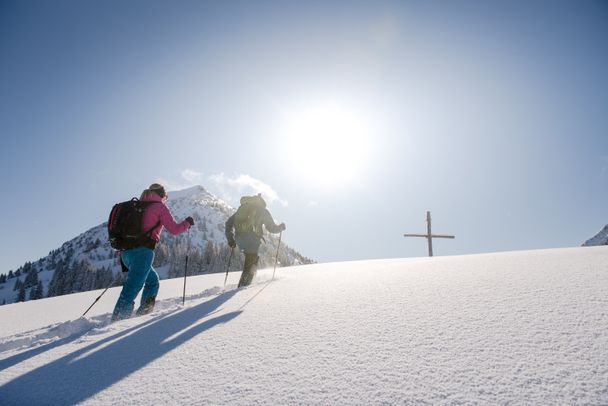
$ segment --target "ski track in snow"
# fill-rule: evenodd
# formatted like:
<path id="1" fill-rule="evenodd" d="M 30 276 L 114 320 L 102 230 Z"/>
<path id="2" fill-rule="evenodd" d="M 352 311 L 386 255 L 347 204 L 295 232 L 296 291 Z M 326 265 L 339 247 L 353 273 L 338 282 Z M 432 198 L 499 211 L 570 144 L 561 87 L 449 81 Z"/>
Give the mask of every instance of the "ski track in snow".
<path id="1" fill-rule="evenodd" d="M 192 278 L 187 304 L 181 307 L 181 283 L 177 280 L 162 281 L 161 288 L 167 294 L 152 314 L 108 325 L 110 303 L 102 305 L 91 318 L 58 323 L 5 337 L 0 343 L 0 399 L 3 405 L 44 404 L 54 405 L 189 404 L 231 405 L 276 404 L 558 404 L 607 405 L 608 397 L 608 247 L 598 247 L 450 257 L 323 264 L 278 270 L 276 280 L 271 281 L 272 270 L 262 270 L 251 287 L 235 290 L 236 273 L 224 291 L 222 275 Z M 79 294 L 48 306 L 50 312 L 77 299 Z M 13 308 L 15 312 L 28 306 L 27 302 Z"/>
<path id="2" fill-rule="evenodd" d="M 7 338 L 0 338 L 0 354 L 6 351 L 27 348 L 31 348 L 50 343 L 56 340 L 61 340 L 69 338 L 77 338 L 86 335 L 101 334 L 107 331 L 103 328 L 110 326 L 111 313 L 91 318 L 81 317 L 79 319 L 58 323 L 35 330 L 26 332 Z M 154 313 L 155 316 L 163 316 L 178 310 L 182 304 L 182 298 L 171 298 L 156 302 Z M 204 298 L 221 293 L 224 289 L 219 287 L 215 287 L 195 295 L 188 295 L 186 298 L 187 304 L 194 300 Z M 237 286 L 232 285 L 227 287 L 228 290 Z"/>

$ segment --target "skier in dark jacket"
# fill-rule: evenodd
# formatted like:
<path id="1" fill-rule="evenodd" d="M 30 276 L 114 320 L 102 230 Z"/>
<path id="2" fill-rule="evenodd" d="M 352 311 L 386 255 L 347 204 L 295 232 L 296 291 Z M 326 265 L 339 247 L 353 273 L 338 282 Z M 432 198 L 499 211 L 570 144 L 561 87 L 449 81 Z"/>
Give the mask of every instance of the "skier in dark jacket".
<path id="1" fill-rule="evenodd" d="M 263 238 L 263 226 L 271 233 L 279 233 L 286 229 L 285 223 L 276 225 L 270 213 L 266 208 L 266 204 L 260 194 L 256 196 L 245 196 L 241 198 L 241 205 L 235 214 L 230 217 L 226 223 L 225 231 L 229 246 L 234 249 L 238 244 L 239 249 L 245 253 L 245 261 L 242 274 L 238 286 L 248 286 L 252 281 L 255 275 L 259 258 L 257 254 Z"/>

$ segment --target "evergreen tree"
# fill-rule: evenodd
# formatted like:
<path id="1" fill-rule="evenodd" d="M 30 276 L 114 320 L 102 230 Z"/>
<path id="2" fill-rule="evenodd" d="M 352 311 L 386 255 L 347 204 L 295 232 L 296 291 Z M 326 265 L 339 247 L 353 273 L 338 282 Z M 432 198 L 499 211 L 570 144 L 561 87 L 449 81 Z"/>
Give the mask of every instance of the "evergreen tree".
<path id="1" fill-rule="evenodd" d="M 42 299 L 44 296 L 44 292 L 43 288 L 42 281 L 38 281 L 38 282 L 35 288 L 32 288 L 33 293 L 33 297 L 30 296 L 30 300 L 35 300 Z"/>
<path id="2" fill-rule="evenodd" d="M 154 264 L 153 265 L 154 267 L 158 267 L 162 266 L 166 264 L 169 258 L 169 251 L 168 246 L 164 243 L 160 242 L 157 246 L 155 250 Z"/>
<path id="3" fill-rule="evenodd" d="M 17 279 L 15 282 L 13 289 L 13 291 L 16 291 L 20 289 L 23 285 L 23 284 L 20 279 Z"/>
<path id="4" fill-rule="evenodd" d="M 188 275 L 193 275 L 200 274 L 205 272 L 203 258 L 199 249 L 192 249 L 189 255 L 188 266 Z"/>
<path id="5" fill-rule="evenodd" d="M 185 248 L 184 244 L 178 243 L 177 242 L 170 245 L 172 245 L 170 249 L 171 255 L 169 262 L 169 268 L 168 277 L 173 278 L 183 276 L 185 265 L 186 248 Z"/>
<path id="6" fill-rule="evenodd" d="M 100 289 L 105 288 L 111 284 L 113 280 L 113 276 L 112 272 L 109 268 L 103 267 L 95 272 L 95 280 L 94 285 L 92 289 Z"/>
<path id="7" fill-rule="evenodd" d="M 24 302 L 26 298 L 26 290 L 24 285 L 22 284 L 19 289 L 19 292 L 16 299 L 16 302 Z"/>
<path id="8" fill-rule="evenodd" d="M 1 274 L 0 277 L 0 284 L 2 284 L 6 282 L 7 278 L 5 274 Z"/>
<path id="9" fill-rule="evenodd" d="M 57 251 L 53 251 L 53 252 L 50 259 L 50 268 L 55 268 L 57 265 Z"/>
<path id="10" fill-rule="evenodd" d="M 66 268 L 67 266 L 65 261 L 61 260 L 58 263 L 52 278 L 49 284 L 47 297 L 57 296 L 61 295 L 65 293 L 64 288 L 66 276 Z"/>
<path id="11" fill-rule="evenodd" d="M 10 270 L 8 274 L 7 279 L 10 279 L 14 277 L 14 274 L 12 270 Z"/>
<path id="12" fill-rule="evenodd" d="M 76 293 L 79 290 L 75 288 L 79 282 L 78 277 L 77 279 L 78 273 L 78 266 L 74 261 L 68 266 L 67 270 L 65 284 L 65 294 Z"/>
<path id="13" fill-rule="evenodd" d="M 91 289 L 94 281 L 94 274 L 95 270 L 87 260 L 83 260 L 78 263 L 74 263 L 71 267 L 70 274 L 71 279 L 69 289 L 69 293 L 73 293 L 78 292 L 87 291 Z"/>
<path id="14" fill-rule="evenodd" d="M 38 273 L 36 269 L 35 268 L 31 268 L 25 279 L 24 284 L 25 288 L 27 289 L 34 286 L 38 283 Z"/>
<path id="15" fill-rule="evenodd" d="M 208 267 L 211 265 L 214 258 L 217 254 L 215 247 L 215 245 L 212 240 L 208 240 L 205 246 L 203 258 L 204 264 Z"/>

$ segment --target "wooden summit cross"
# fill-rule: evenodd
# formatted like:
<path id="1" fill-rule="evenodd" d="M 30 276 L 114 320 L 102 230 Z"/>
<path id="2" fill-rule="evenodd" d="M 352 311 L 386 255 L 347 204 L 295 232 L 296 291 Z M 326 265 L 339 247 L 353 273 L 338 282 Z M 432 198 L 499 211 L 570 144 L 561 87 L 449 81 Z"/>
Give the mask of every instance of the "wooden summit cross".
<path id="1" fill-rule="evenodd" d="M 456 236 L 448 235 L 444 235 L 432 234 L 431 229 L 431 216 L 430 211 L 427 211 L 427 234 L 404 234 L 404 237 L 422 237 L 427 238 L 428 244 L 429 256 L 431 257 L 433 256 L 432 239 L 435 238 L 447 238 L 454 239 Z"/>

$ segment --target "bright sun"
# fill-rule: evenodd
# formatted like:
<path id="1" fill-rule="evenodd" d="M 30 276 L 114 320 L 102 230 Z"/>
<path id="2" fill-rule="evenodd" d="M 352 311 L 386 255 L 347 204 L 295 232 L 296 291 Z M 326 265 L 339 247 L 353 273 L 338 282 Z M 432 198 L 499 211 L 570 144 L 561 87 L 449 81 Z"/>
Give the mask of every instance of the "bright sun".
<path id="1" fill-rule="evenodd" d="M 333 186 L 358 180 L 369 158 L 370 138 L 370 131 L 368 123 L 361 115 L 356 114 L 354 110 L 335 105 L 328 104 L 300 109 L 286 113 L 281 134 L 288 167 L 292 168 L 303 180 L 325 186 Z"/>

